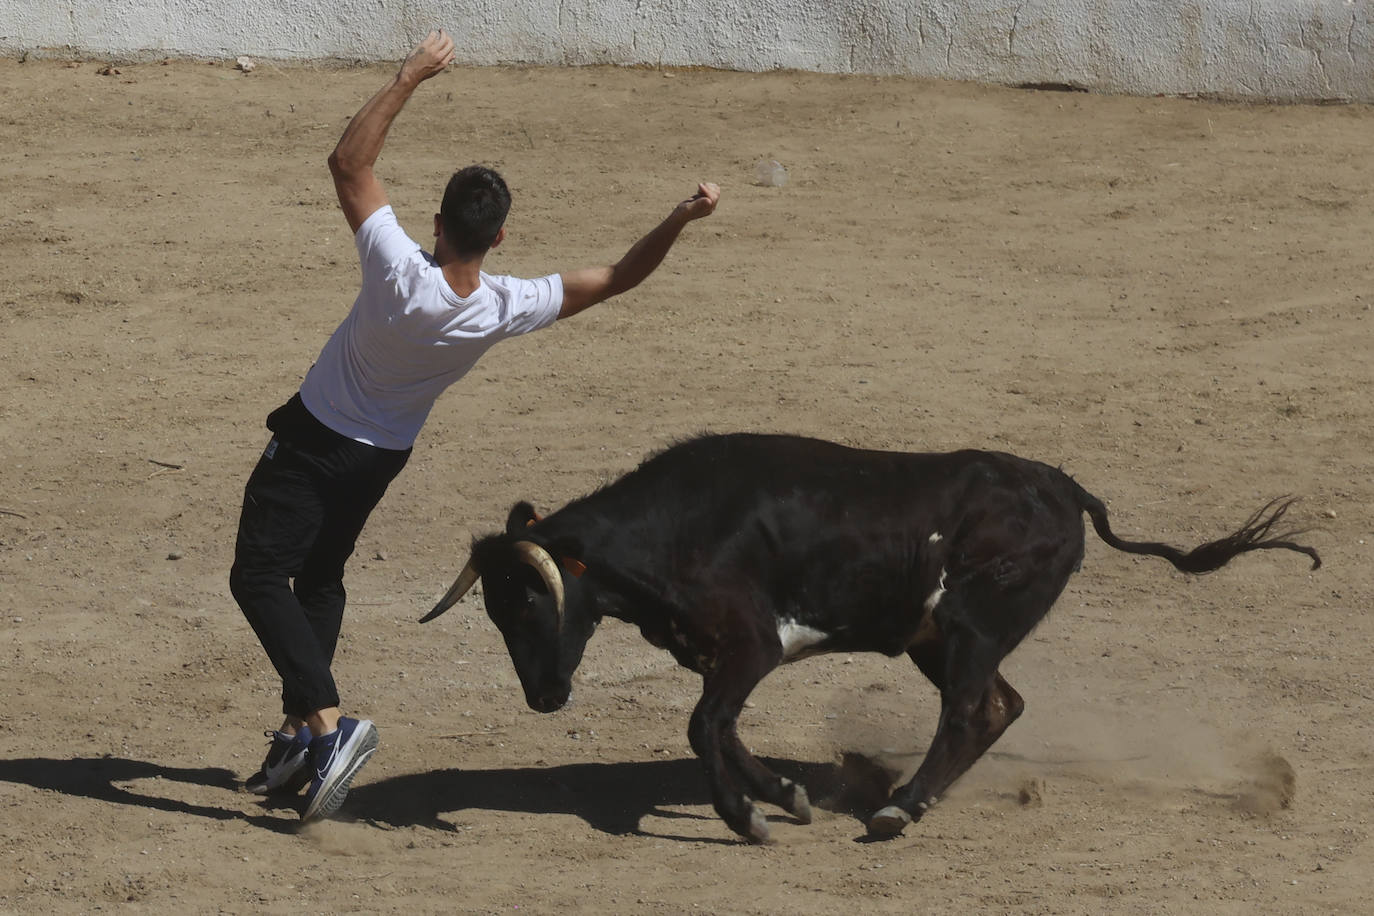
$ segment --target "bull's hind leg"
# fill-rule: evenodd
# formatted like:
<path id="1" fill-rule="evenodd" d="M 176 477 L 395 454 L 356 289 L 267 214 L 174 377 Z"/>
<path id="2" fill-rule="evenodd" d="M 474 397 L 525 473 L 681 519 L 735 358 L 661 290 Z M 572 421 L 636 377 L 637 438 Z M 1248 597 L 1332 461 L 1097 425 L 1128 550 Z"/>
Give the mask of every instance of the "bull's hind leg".
<path id="1" fill-rule="evenodd" d="M 1021 697 L 995 670 L 1003 656 L 995 647 L 970 634 L 960 634 L 942 644 L 910 653 L 922 670 L 941 690 L 942 707 L 939 725 L 928 752 L 912 780 L 893 793 L 889 804 L 870 817 L 867 829 L 876 836 L 894 836 L 923 815 L 956 779 L 963 775 L 1021 714 L 1025 706 Z"/>
<path id="2" fill-rule="evenodd" d="M 941 714 L 934 739 L 914 777 L 891 795 L 890 804 L 873 815 L 868 824 L 871 834 L 890 837 L 921 816 L 999 738 L 1024 710 L 1023 698 L 997 673 L 1001 662 L 1047 613 L 1082 557 L 1081 521 L 1075 508 L 1061 519 L 1038 518 L 1029 534 L 1014 525 L 989 531 L 962 545 L 958 552 L 963 562 L 978 561 L 955 578 L 963 580 L 931 600 L 940 599 L 931 614 L 935 627 L 924 642 L 910 647 L 909 655 L 941 691 Z"/>

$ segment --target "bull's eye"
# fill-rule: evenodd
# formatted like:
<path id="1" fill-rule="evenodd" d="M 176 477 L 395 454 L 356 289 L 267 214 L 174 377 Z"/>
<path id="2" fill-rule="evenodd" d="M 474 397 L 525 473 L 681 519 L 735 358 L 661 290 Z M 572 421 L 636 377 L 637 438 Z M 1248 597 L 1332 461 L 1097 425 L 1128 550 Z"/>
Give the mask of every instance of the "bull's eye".
<path id="1" fill-rule="evenodd" d="M 527 618 L 533 616 L 536 609 L 537 601 L 537 595 L 527 589 L 522 592 L 523 600 L 520 609 L 521 616 Z"/>

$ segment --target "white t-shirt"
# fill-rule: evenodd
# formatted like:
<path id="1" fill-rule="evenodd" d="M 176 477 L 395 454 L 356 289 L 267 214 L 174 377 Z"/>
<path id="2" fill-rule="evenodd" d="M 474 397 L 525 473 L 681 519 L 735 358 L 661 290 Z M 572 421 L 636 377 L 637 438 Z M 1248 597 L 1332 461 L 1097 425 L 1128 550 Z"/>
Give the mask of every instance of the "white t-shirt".
<path id="1" fill-rule="evenodd" d="M 370 215 L 358 229 L 355 239 L 361 263 L 362 287 L 350 312 L 326 343 L 299 391 L 305 407 L 326 426 L 356 441 L 390 449 L 411 448 L 438 395 L 468 372 L 485 351 L 500 340 L 546 327 L 556 320 L 563 301 L 562 279 L 557 274 L 534 280 L 482 274 L 479 288 L 466 298 L 458 296 L 445 281 L 440 266 L 401 229 L 390 206 L 385 206 Z"/>

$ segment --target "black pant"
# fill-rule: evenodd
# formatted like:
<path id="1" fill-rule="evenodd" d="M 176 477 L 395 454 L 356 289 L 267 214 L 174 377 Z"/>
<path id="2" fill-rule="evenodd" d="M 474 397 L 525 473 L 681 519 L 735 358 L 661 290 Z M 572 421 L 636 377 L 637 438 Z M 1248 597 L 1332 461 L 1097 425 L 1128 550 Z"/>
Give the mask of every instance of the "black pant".
<path id="1" fill-rule="evenodd" d="M 230 580 L 231 591 L 282 679 L 283 712 L 301 718 L 317 710 L 339 705 L 339 696 L 330 668 L 340 630 L 346 597 L 343 581 L 344 566 L 371 511 L 408 460 L 411 452 L 384 449 L 353 441 L 325 427 L 308 412 L 297 395 L 268 417 L 268 426 L 275 434 L 247 482 Z"/>

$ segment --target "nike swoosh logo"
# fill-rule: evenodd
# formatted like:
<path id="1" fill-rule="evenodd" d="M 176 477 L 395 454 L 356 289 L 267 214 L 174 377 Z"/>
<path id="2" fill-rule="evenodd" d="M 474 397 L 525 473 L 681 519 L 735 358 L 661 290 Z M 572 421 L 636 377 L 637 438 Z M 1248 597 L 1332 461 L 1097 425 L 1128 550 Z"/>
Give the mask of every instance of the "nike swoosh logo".
<path id="1" fill-rule="evenodd" d="M 337 755 L 339 749 L 337 743 L 331 750 L 328 758 L 324 765 L 316 767 L 316 774 L 318 779 L 323 780 L 331 766 L 333 761 Z"/>

